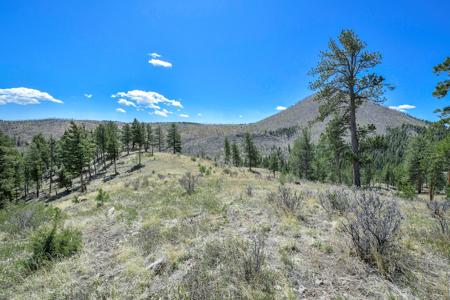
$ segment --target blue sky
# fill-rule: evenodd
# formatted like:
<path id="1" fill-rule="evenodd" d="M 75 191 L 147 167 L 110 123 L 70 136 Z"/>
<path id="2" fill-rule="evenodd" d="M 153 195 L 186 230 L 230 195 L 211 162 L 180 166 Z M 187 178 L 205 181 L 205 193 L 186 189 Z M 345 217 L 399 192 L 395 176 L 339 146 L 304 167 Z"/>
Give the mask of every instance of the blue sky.
<path id="1" fill-rule="evenodd" d="M 0 29 L 2 40 L 0 47 L 0 119 L 37 119 L 51 117 L 83 119 L 108 119 L 130 121 L 135 117 L 144 121 L 183 121 L 217 123 L 239 123 L 256 121 L 277 112 L 277 106 L 287 107 L 311 94 L 307 84 L 312 80 L 306 74 L 318 61 L 319 51 L 326 49 L 329 38 L 336 37 L 343 28 L 354 29 L 367 43 L 370 50 L 380 51 L 383 56 L 383 63 L 378 70 L 397 89 L 387 94 L 389 106 L 409 105 L 408 113 L 420 118 L 434 120 L 433 109 L 449 104 L 449 99 L 437 100 L 430 95 L 438 79 L 432 72 L 432 67 L 450 55 L 450 1 L 379 1 L 375 3 L 366 1 L 241 1 L 233 0 L 175 1 L 165 0 L 95 1 L 1 0 L 0 5 Z"/>

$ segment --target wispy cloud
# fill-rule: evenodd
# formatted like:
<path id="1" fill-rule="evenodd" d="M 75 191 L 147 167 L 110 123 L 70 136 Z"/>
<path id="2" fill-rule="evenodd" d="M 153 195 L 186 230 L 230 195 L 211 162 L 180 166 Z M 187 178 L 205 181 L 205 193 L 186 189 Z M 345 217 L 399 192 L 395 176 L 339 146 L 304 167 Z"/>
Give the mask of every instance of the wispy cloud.
<path id="1" fill-rule="evenodd" d="M 55 98 L 49 94 L 38 90 L 28 88 L 20 87 L 18 88 L 0 89 L 0 105 L 4 105 L 6 104 L 13 103 L 23 105 L 38 104 L 45 101 L 62 104 L 64 102 Z"/>
<path id="2" fill-rule="evenodd" d="M 277 105 L 276 110 L 281 111 L 285 110 L 288 108 L 284 106 L 278 106 Z"/>
<path id="3" fill-rule="evenodd" d="M 170 114 L 171 114 L 173 113 L 167 110 L 168 109 L 163 109 L 161 110 L 156 110 L 152 113 L 154 114 L 162 117 L 166 117 Z"/>
<path id="4" fill-rule="evenodd" d="M 122 108 L 117 108 L 116 111 L 120 113 L 126 113 L 126 111 Z"/>
<path id="5" fill-rule="evenodd" d="M 179 117 L 184 118 L 188 118 L 191 117 L 187 114 L 180 114 Z"/>
<path id="6" fill-rule="evenodd" d="M 202 117 L 203 116 L 202 113 L 198 113 L 197 115 L 198 117 Z"/>
<path id="7" fill-rule="evenodd" d="M 156 67 L 172 68 L 172 64 L 170 62 L 158 59 L 155 59 L 153 58 L 148 61 L 149 63 L 150 64 Z"/>
<path id="8" fill-rule="evenodd" d="M 120 99 L 117 101 L 119 105 L 120 104 L 126 106 L 131 106 L 136 107 L 136 104 L 134 102 L 126 100 L 127 99 L 120 98 L 122 99 Z"/>
<path id="9" fill-rule="evenodd" d="M 166 109 L 171 107 L 179 110 L 183 108 L 182 103 L 178 100 L 170 99 L 156 92 L 151 91 L 134 90 L 126 92 L 119 92 L 111 96 L 112 98 L 117 99 L 117 103 L 124 106 L 137 108 L 135 110 L 142 111 L 148 111 L 151 115 L 155 115 L 165 117 L 174 113 Z"/>
<path id="10" fill-rule="evenodd" d="M 160 58 L 161 56 L 161 55 L 155 52 L 151 53 L 148 55 L 151 56 L 151 57 L 157 59 L 155 58 Z"/>
<path id="11" fill-rule="evenodd" d="M 85 97 L 89 99 L 92 98 L 93 95 L 88 93 L 87 93 L 83 95 L 85 96 Z"/>
<path id="12" fill-rule="evenodd" d="M 416 108 L 416 106 L 407 104 L 401 104 L 403 105 L 393 106 L 389 106 L 390 109 L 396 110 L 402 112 L 408 112 L 406 111 L 412 109 Z"/>
<path id="13" fill-rule="evenodd" d="M 159 59 L 163 56 L 157 53 L 151 53 L 148 55 L 152 58 L 147 62 L 150 64 L 156 67 L 172 68 L 172 63 L 169 62 L 161 59 Z"/>

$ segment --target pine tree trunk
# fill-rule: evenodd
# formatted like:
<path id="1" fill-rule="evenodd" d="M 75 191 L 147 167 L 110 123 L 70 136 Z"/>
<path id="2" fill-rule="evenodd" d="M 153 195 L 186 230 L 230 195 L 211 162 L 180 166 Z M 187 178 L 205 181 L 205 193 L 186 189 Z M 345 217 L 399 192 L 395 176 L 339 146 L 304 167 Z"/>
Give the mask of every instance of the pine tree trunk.
<path id="1" fill-rule="evenodd" d="M 352 156 L 353 172 L 353 184 L 357 187 L 361 187 L 360 172 L 359 150 L 359 146 L 357 134 L 356 113 L 356 108 L 354 96 L 351 92 L 350 99 L 351 102 L 350 107 L 350 124 L 351 138 L 352 150 L 353 158 Z"/>
<path id="2" fill-rule="evenodd" d="M 114 171 L 116 175 L 117 173 L 116 162 L 116 158 L 114 158 Z"/>

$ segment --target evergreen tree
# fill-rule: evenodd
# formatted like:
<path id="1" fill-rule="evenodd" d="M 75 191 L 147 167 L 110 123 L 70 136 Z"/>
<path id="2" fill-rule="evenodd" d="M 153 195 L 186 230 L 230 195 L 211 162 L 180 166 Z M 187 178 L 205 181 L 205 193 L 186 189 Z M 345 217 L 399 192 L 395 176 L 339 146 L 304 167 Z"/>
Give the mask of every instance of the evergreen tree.
<path id="1" fill-rule="evenodd" d="M 273 176 L 275 177 L 276 173 L 276 171 L 279 171 L 279 161 L 277 153 L 274 151 L 273 150 L 269 157 L 269 170 L 273 172 Z"/>
<path id="2" fill-rule="evenodd" d="M 53 179 L 54 174 L 55 170 L 56 162 L 56 140 L 52 137 L 54 136 L 50 136 L 49 143 L 49 195 L 51 196 L 52 191 Z"/>
<path id="3" fill-rule="evenodd" d="M 130 149 L 130 145 L 132 137 L 131 136 L 131 129 L 129 124 L 127 122 L 122 128 L 122 143 L 127 152 L 127 155 L 129 155 Z"/>
<path id="4" fill-rule="evenodd" d="M 406 170 L 408 181 L 414 184 L 419 195 L 422 191 L 422 187 L 426 177 L 426 153 L 428 145 L 426 140 L 423 135 L 419 135 L 411 139 L 408 149 L 405 161 L 406 165 Z"/>
<path id="5" fill-rule="evenodd" d="M 5 135 L 0 131 L 0 209 L 4 207 L 9 202 L 13 200 L 14 196 L 14 175 L 15 171 L 14 162 L 18 155 L 17 151 L 14 147 L 13 142 L 10 138 Z"/>
<path id="6" fill-rule="evenodd" d="M 107 137 L 106 150 L 108 154 L 109 159 L 113 160 L 115 174 L 117 174 L 117 169 L 116 162 L 119 157 L 120 151 L 119 135 L 119 131 L 118 127 L 115 123 L 110 121 L 106 125 L 106 135 Z"/>
<path id="7" fill-rule="evenodd" d="M 173 154 L 178 153 L 180 153 L 182 148 L 181 145 L 181 137 L 179 133 L 178 132 L 176 124 L 172 123 L 168 131 L 167 136 L 167 147 L 172 150 Z"/>
<path id="8" fill-rule="evenodd" d="M 291 151 L 290 158 L 291 166 L 294 171 L 300 178 L 311 179 L 313 174 L 312 169 L 312 164 L 314 156 L 314 148 L 311 139 L 310 131 L 306 128 L 303 128 L 299 137 L 294 141 L 294 145 Z"/>
<path id="9" fill-rule="evenodd" d="M 106 167 L 106 156 L 105 158 L 106 150 L 106 132 L 104 124 L 99 124 L 95 129 L 95 140 L 97 148 L 97 150 L 100 155 L 101 160 L 103 161 L 104 167 Z"/>
<path id="10" fill-rule="evenodd" d="M 154 144 L 155 142 L 153 132 L 151 125 L 152 124 L 147 124 L 146 127 L 146 146 L 147 150 L 149 147 L 151 150 L 151 154 L 153 157 L 154 151 Z"/>
<path id="11" fill-rule="evenodd" d="M 159 147 L 158 148 L 158 151 L 161 152 L 164 146 L 163 134 L 161 126 L 157 126 L 155 130 L 155 146 Z"/>
<path id="12" fill-rule="evenodd" d="M 376 52 L 371 53 L 365 50 L 366 45 L 352 30 L 343 30 L 339 37 L 339 43 L 334 40 L 329 41 L 329 50 L 321 52 L 321 60 L 317 66 L 311 72 L 312 75 L 316 75 L 317 79 L 310 85 L 311 89 L 317 91 L 316 100 L 321 103 L 319 109 L 320 115 L 319 119 L 323 120 L 329 115 L 336 112 L 341 112 L 344 119 L 348 121 L 348 125 L 350 130 L 353 171 L 353 184 L 358 187 L 361 186 L 360 171 L 360 158 L 359 139 L 356 116 L 356 112 L 359 106 L 366 101 L 380 102 L 384 101 L 383 94 L 386 86 L 384 78 L 373 73 L 372 69 L 376 66 L 381 63 L 381 55 Z"/>
<path id="13" fill-rule="evenodd" d="M 136 119 L 134 119 L 132 125 L 131 124 L 132 142 L 133 148 L 134 150 L 137 145 L 138 149 L 138 164 L 140 167 L 141 163 L 141 154 L 142 146 L 143 146 L 145 142 L 145 138 L 143 130 L 143 127 L 140 122 Z"/>
<path id="14" fill-rule="evenodd" d="M 225 164 L 229 164 L 231 160 L 231 150 L 229 142 L 227 138 L 225 138 L 224 143 L 224 160 Z"/>
<path id="15" fill-rule="evenodd" d="M 91 150 L 92 148 L 87 137 L 87 133 L 84 127 L 76 125 L 72 120 L 69 129 L 65 133 L 63 137 L 62 151 L 64 170 L 76 177 L 80 176 L 81 193 L 86 190 L 85 180 L 83 176 L 85 170 L 93 156 Z M 98 125 L 103 127 L 105 147 L 102 151 L 106 151 L 106 134 L 104 125 Z"/>
<path id="16" fill-rule="evenodd" d="M 258 163 L 259 158 L 259 154 L 256 147 L 253 142 L 251 135 L 247 132 L 245 135 L 244 140 L 244 151 L 246 155 L 246 159 L 247 167 L 248 165 L 250 172 L 252 169 L 252 167 L 256 167 Z"/>
<path id="17" fill-rule="evenodd" d="M 231 148 L 232 156 L 232 161 L 234 166 L 237 167 L 241 166 L 242 162 L 239 149 L 237 144 L 235 143 L 233 143 Z"/>
<path id="18" fill-rule="evenodd" d="M 36 192 L 36 197 L 39 198 L 43 177 L 48 167 L 49 163 L 49 149 L 48 144 L 44 137 L 40 134 L 33 137 L 31 144 L 27 150 L 26 161 L 31 178 L 35 182 Z"/>
<path id="19" fill-rule="evenodd" d="M 335 115 L 333 119 L 327 124 L 325 131 L 326 138 L 329 143 L 332 154 L 333 164 L 334 170 L 338 184 L 342 183 L 342 170 L 344 163 L 344 159 L 346 155 L 349 151 L 348 147 L 343 138 L 347 129 L 344 123 L 344 119 L 339 116 L 340 115 Z"/>

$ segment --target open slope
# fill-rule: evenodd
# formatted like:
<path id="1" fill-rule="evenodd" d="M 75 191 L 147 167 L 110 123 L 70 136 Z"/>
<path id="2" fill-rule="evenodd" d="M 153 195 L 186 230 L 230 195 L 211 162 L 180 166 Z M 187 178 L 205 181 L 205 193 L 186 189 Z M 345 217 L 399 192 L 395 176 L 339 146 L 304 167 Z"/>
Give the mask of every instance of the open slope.
<path id="1" fill-rule="evenodd" d="M 0 219 L 0 299 L 155 299 L 174 299 L 186 297 L 192 299 L 218 298 L 277 299 L 335 299 L 339 297 L 348 299 L 387 298 L 421 298 L 438 299 L 448 295 L 448 271 L 450 267 L 448 257 L 430 244 L 433 228 L 426 206 L 426 200 L 399 201 L 404 217 L 401 244 L 408 258 L 415 280 L 396 278 L 396 282 L 389 281 L 357 258 L 349 246 L 349 240 L 341 231 L 342 216 L 328 214 L 319 206 L 317 194 L 331 186 L 303 181 L 301 185 L 287 183 L 294 191 L 306 193 L 305 203 L 294 213 L 286 213 L 267 196 L 278 189 L 279 182 L 263 169 L 253 173 L 245 169 L 216 166 L 210 161 L 161 153 L 156 153 L 156 157 L 144 156 L 144 168 L 133 170 L 136 154 L 121 157 L 118 165 L 119 175 L 111 178 L 112 167 L 89 184 L 87 193 L 80 195 L 81 203 L 72 203 L 76 192 L 62 197 L 47 204 L 60 208 L 66 216 L 65 225 L 81 230 L 83 237 L 83 249 L 73 257 L 60 260 L 25 277 L 20 264 L 29 254 L 27 244 L 33 233 L 26 230 L 11 233 L 9 225 L 17 220 Z M 261 271 L 249 278 L 243 262 L 255 238 L 261 233 L 265 234 L 264 259 Z M 202 176 L 195 194 L 187 195 L 177 182 L 187 170 L 197 175 L 199 163 L 210 169 L 211 174 Z M 103 207 L 96 207 L 94 199 L 100 187 L 112 197 Z M 383 192 L 384 197 L 393 197 L 389 192 Z"/>

